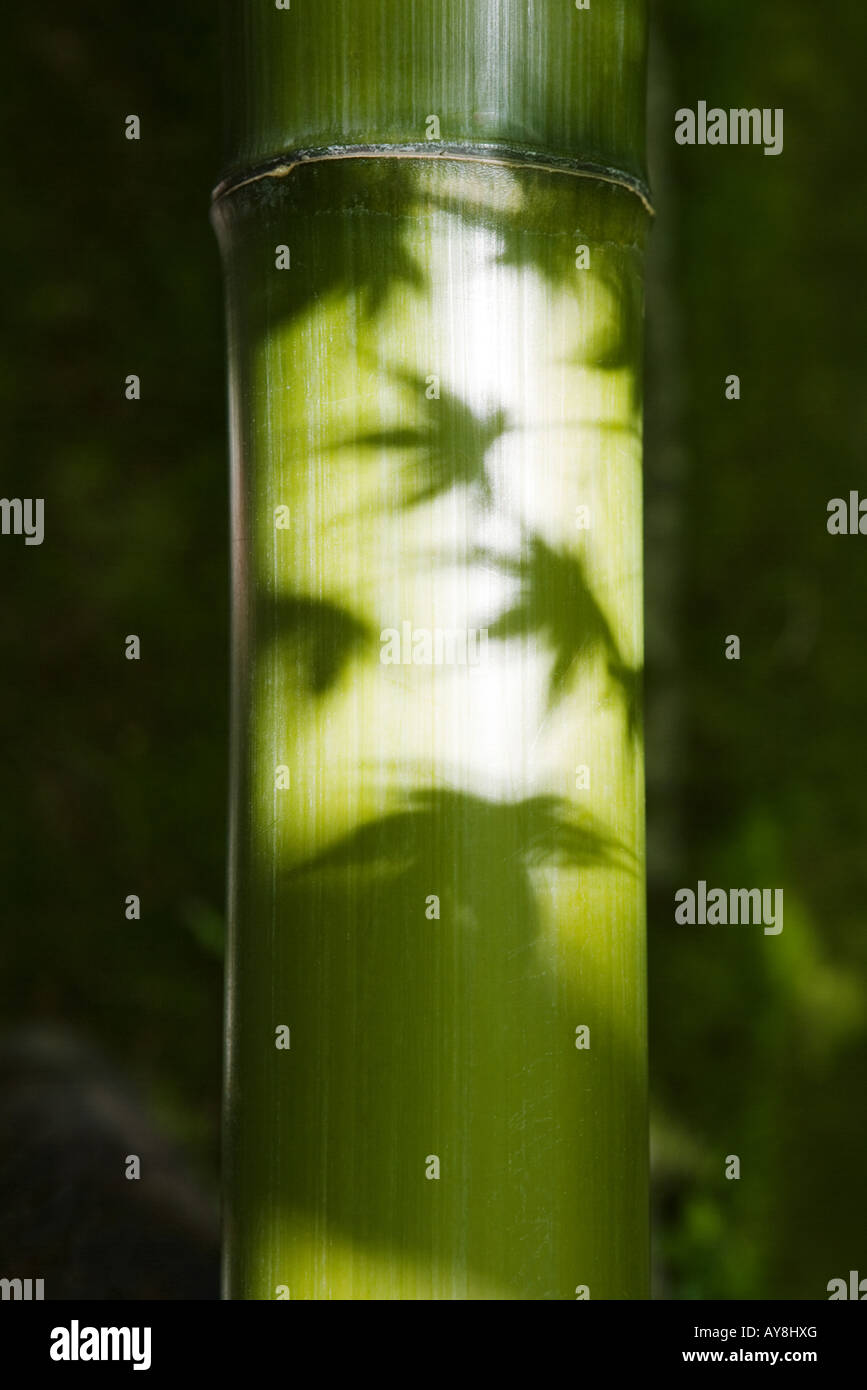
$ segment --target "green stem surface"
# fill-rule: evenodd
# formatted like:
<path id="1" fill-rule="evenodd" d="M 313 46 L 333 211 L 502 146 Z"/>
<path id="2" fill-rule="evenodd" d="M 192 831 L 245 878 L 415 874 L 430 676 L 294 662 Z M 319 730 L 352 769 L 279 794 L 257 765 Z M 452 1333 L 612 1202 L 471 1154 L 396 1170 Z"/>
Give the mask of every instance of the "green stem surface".
<path id="1" fill-rule="evenodd" d="M 581 11 L 549 3 L 300 5 L 286 12 L 238 4 L 232 188 L 214 204 L 227 281 L 233 484 L 233 755 L 228 994 L 225 1295 L 238 1298 L 491 1299 L 641 1298 L 647 1296 L 647 1163 L 641 679 L 641 403 L 643 200 L 625 184 L 642 176 L 643 6 L 627 3 Z M 387 142 L 414 146 L 400 156 L 324 159 L 244 182 L 237 170 L 294 150 Z M 514 163 L 520 149 L 622 169 L 624 184 Z M 465 148 L 436 159 L 418 153 L 427 115 L 439 112 L 442 138 Z M 510 148 L 510 162 L 475 158 L 479 140 Z"/>

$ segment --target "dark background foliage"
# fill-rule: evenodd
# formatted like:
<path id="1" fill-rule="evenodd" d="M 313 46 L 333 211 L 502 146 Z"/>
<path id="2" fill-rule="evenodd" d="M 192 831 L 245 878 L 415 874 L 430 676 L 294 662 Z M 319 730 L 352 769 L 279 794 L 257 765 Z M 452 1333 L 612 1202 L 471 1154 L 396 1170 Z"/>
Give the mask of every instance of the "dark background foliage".
<path id="1" fill-rule="evenodd" d="M 651 1020 L 657 1293 L 668 1298 L 824 1298 L 827 1281 L 865 1263 L 867 1134 L 862 1100 L 867 1059 L 866 822 L 862 701 L 867 662 L 861 617 L 862 538 L 827 535 L 826 501 L 864 485 L 866 344 L 863 242 L 867 197 L 859 139 L 867 12 L 796 3 L 656 0 L 651 88 L 651 174 L 660 211 L 650 247 L 646 391 Z M 197 1203 L 217 1186 L 227 722 L 227 510 L 222 291 L 207 196 L 220 171 L 219 33 L 214 6 L 195 0 L 122 7 L 48 0 L 7 14 L 2 397 L 2 495 L 47 498 L 44 546 L 3 540 L 0 713 L 3 747 L 1 1024 L 35 1029 L 0 1071 L 0 1207 L 19 1216 L 0 1222 L 0 1273 L 33 1243 L 19 1210 L 50 1190 L 19 1130 L 38 1134 L 64 1094 L 113 1098 L 112 1121 L 142 1149 L 141 1118 L 183 1150 L 187 1175 L 164 1185 L 164 1254 L 184 1228 L 203 1259 L 178 1257 L 176 1292 L 195 1296 L 213 1262 L 213 1235 Z M 785 888 L 785 926 L 781 936 L 674 926 L 673 892 L 702 878 L 713 884 Z M 676 148 L 673 111 L 704 99 L 711 105 L 785 108 L 785 151 L 778 159 L 753 148 Z M 102 1153 L 86 1125 L 69 1122 L 63 1152 Z M 113 1210 L 90 1180 L 77 1189 L 78 1214 Z M 69 1266 L 70 1221 L 60 1206 L 56 1267 Z M 113 1268 L 111 1288 L 166 1294 Z M 141 375 L 142 401 L 124 400 L 124 377 Z M 142 141 L 124 140 L 124 116 L 141 116 Z M 123 659 L 128 633 L 142 637 L 141 663 Z M 724 400 L 724 377 L 741 375 L 742 400 Z M 141 895 L 142 920 L 125 920 L 124 897 Z M 725 637 L 741 636 L 742 660 L 724 660 Z M 728 1153 L 741 1156 L 741 1181 L 723 1178 Z M 96 1048 L 44 1041 L 60 1028 Z M 23 1098 L 16 1088 L 29 1067 L 39 1083 Z M 120 1075 L 104 1079 L 100 1053 Z"/>

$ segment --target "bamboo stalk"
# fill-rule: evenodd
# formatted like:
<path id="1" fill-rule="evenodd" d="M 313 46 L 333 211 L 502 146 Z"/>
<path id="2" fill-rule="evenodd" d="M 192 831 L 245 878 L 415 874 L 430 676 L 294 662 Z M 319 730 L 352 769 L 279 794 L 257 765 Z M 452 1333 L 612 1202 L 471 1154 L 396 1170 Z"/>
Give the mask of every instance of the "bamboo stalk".
<path id="1" fill-rule="evenodd" d="M 641 273 L 647 202 L 642 172 L 644 11 L 632 0 L 580 12 L 564 4 L 473 0 L 232 7 L 229 162 L 214 207 L 227 284 L 233 487 L 233 753 L 227 1028 L 225 1295 L 232 1298 L 471 1299 L 641 1298 L 647 1296 L 646 1083 L 641 714 Z"/>

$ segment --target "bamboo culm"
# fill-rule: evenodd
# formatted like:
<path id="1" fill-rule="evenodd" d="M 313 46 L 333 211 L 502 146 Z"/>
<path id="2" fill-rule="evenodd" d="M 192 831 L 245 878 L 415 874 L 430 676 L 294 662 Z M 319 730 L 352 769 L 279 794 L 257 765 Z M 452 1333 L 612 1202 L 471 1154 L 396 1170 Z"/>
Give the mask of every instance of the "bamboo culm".
<path id="1" fill-rule="evenodd" d="M 331 4 L 305 9 L 232 6 L 230 153 L 213 208 L 226 274 L 232 467 L 233 709 L 227 1016 L 225 1297 L 277 1299 L 553 1299 L 646 1297 L 648 1273 L 642 718 L 641 449 L 642 262 L 649 207 L 642 166 L 644 10 L 631 0 L 582 12 L 553 0 L 533 7 L 500 0 Z"/>

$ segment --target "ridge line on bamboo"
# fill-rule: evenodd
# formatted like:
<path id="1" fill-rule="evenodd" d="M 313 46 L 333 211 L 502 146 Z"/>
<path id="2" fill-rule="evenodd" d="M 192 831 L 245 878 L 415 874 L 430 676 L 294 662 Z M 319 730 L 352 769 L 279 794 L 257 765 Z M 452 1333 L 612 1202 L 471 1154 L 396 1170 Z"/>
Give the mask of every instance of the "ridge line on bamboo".
<path id="1" fill-rule="evenodd" d="M 504 145 L 459 143 L 451 144 L 422 142 L 418 143 L 327 146 L 282 153 L 262 163 L 229 175 L 216 185 L 210 198 L 214 205 L 249 184 L 268 178 L 280 179 L 290 176 L 296 168 L 320 162 L 356 159 L 421 159 L 481 163 L 510 168 L 531 168 L 546 172 L 582 178 L 620 187 L 637 197 L 651 217 L 656 216 L 649 188 L 641 179 L 613 167 L 541 154 Z"/>

